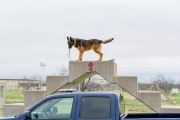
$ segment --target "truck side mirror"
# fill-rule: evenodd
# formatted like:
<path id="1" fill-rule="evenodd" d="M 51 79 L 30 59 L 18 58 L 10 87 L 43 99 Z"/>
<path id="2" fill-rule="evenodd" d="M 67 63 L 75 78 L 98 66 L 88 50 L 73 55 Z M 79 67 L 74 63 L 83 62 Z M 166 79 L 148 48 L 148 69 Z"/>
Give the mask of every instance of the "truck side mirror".
<path id="1" fill-rule="evenodd" d="M 52 107 L 51 109 L 51 113 L 54 114 L 56 114 L 58 111 L 57 107 Z"/>
<path id="2" fill-rule="evenodd" d="M 26 111 L 25 114 L 24 118 L 26 119 L 24 120 L 29 120 L 30 118 L 30 111 Z"/>

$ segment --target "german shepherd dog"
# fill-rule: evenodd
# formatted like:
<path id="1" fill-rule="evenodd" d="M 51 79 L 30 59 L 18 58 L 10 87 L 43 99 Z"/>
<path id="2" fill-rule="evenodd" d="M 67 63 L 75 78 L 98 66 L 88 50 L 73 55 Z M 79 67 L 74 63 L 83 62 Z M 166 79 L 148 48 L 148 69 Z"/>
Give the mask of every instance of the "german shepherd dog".
<path id="1" fill-rule="evenodd" d="M 79 50 L 79 56 L 78 60 L 75 61 L 81 61 L 83 56 L 83 53 L 86 51 L 91 50 L 95 50 L 93 51 L 99 55 L 99 57 L 98 61 L 101 61 L 103 56 L 103 53 L 101 53 L 102 43 L 105 44 L 110 42 L 115 38 L 108 39 L 103 41 L 103 40 L 94 39 L 86 40 L 77 38 L 67 37 L 67 41 L 69 49 L 71 49 L 73 45 L 75 47 Z"/>

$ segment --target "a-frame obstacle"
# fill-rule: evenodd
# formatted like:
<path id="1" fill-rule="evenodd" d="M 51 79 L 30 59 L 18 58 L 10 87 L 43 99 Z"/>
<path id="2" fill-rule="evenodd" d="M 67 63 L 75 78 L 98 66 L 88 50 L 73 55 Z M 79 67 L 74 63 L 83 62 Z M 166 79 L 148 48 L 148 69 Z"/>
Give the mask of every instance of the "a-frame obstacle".
<path id="1" fill-rule="evenodd" d="M 138 84 L 137 77 L 135 76 L 117 76 L 117 64 L 113 61 L 84 61 L 78 62 L 70 61 L 69 64 L 69 76 L 47 76 L 47 94 L 52 94 L 56 92 L 61 88 L 68 88 L 74 85 L 75 84 L 79 83 L 86 78 L 92 75 L 93 74 L 98 74 L 111 83 L 117 84 L 132 95 L 145 104 L 151 108 L 156 112 L 160 113 L 161 112 L 171 112 L 169 113 L 176 112 L 180 112 L 180 108 L 179 108 L 172 106 L 164 107 L 166 106 L 161 106 L 161 96 L 160 92 L 152 91 L 148 91 L 144 92 L 142 91 L 138 91 Z"/>

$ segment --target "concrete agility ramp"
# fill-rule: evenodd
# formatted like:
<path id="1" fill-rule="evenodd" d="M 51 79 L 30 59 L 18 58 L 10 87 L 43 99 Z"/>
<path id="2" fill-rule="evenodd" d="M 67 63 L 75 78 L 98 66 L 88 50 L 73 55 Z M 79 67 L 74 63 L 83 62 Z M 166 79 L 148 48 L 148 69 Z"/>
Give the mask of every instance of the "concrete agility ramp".
<path id="1" fill-rule="evenodd" d="M 173 106 L 161 106 L 161 96 L 160 92 L 152 91 L 145 91 L 147 92 L 142 91 L 138 91 L 138 84 L 137 77 L 135 76 L 117 76 L 117 64 L 113 61 L 84 61 L 78 62 L 74 61 L 70 61 L 69 64 L 69 76 L 47 76 L 47 95 L 52 94 L 58 92 L 59 89 L 65 88 L 69 88 L 75 84 L 79 83 L 90 76 L 94 74 L 98 74 L 100 75 L 106 80 L 113 84 L 117 84 L 129 93 L 154 110 L 155 112 L 160 113 L 165 113 L 170 112 L 168 113 L 176 112 L 180 112 L 180 108 L 174 107 L 174 109 L 173 110 Z"/>

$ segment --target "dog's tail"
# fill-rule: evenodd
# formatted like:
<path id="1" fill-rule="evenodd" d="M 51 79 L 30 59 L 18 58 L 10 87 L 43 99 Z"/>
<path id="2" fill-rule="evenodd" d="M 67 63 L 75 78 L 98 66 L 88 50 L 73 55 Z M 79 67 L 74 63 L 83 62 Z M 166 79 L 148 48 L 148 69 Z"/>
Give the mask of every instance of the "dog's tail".
<path id="1" fill-rule="evenodd" d="M 114 38 L 110 38 L 112 39 L 104 40 L 103 43 L 104 44 L 111 42 Z"/>

